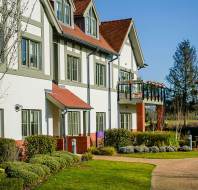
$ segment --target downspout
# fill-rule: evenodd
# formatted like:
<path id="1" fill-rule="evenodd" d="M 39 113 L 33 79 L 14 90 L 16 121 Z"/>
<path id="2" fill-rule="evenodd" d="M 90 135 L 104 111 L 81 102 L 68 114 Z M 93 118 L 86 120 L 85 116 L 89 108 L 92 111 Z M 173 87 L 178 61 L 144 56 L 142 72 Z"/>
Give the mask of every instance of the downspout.
<path id="1" fill-rule="evenodd" d="M 87 102 L 90 106 L 91 101 L 90 94 L 90 56 L 93 55 L 94 55 L 94 53 L 98 52 L 98 49 L 96 49 L 94 50 L 87 55 Z M 91 132 L 90 125 L 90 110 L 88 113 L 88 132 L 90 136 L 90 130 Z"/>
<path id="2" fill-rule="evenodd" d="M 119 58 L 119 56 L 114 57 L 116 58 L 111 59 L 108 63 L 108 108 L 109 122 L 109 129 L 111 129 L 111 63 Z"/>
<path id="3" fill-rule="evenodd" d="M 66 107 L 63 111 L 62 109 L 61 115 L 62 119 L 62 134 L 64 141 L 64 151 L 68 150 L 67 149 L 66 133 L 65 124 L 65 116 L 68 112 L 68 110 Z"/>

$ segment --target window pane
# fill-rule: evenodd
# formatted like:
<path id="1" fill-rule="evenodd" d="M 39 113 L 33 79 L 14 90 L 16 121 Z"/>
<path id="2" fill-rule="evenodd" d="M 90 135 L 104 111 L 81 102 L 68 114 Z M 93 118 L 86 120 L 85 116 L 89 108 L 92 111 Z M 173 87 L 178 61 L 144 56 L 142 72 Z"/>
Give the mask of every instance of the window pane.
<path id="1" fill-rule="evenodd" d="M 70 25 L 71 25 L 71 8 L 68 2 L 65 2 L 64 5 L 64 23 Z"/>
<path id="2" fill-rule="evenodd" d="M 60 20 L 61 22 L 62 18 L 62 0 L 60 1 L 56 1 L 56 13 L 58 20 Z"/>
<path id="3" fill-rule="evenodd" d="M 96 130 L 97 132 L 101 131 L 105 131 L 106 129 L 106 113 L 96 113 Z"/>
<path id="4" fill-rule="evenodd" d="M 29 135 L 28 132 L 28 121 L 29 123 L 28 119 L 29 121 L 28 116 L 28 111 L 24 110 L 22 112 L 22 136 L 25 137 Z"/>
<path id="5" fill-rule="evenodd" d="M 100 64 L 96 64 L 96 85 L 101 86 L 106 86 L 106 69 L 105 65 Z"/>
<path id="6" fill-rule="evenodd" d="M 4 134 L 4 113 L 3 109 L 0 109 L 0 137 L 3 137 L 4 136 L 3 132 Z"/>
<path id="7" fill-rule="evenodd" d="M 26 65 L 27 67 L 27 40 L 26 39 L 22 39 L 22 43 L 21 41 L 22 45 L 22 51 L 21 49 L 22 53 L 22 65 Z"/>
<path id="8" fill-rule="evenodd" d="M 81 72 L 80 67 L 80 62 L 79 58 L 78 58 L 68 55 L 67 60 L 67 79 L 70 80 L 76 81 L 80 81 Z"/>
<path id="9" fill-rule="evenodd" d="M 68 112 L 68 135 L 73 136 L 78 136 L 80 133 L 80 112 Z"/>
<path id="10" fill-rule="evenodd" d="M 39 58 L 38 49 L 38 43 L 31 41 L 30 42 L 30 65 L 35 68 L 38 68 L 38 62 Z"/>

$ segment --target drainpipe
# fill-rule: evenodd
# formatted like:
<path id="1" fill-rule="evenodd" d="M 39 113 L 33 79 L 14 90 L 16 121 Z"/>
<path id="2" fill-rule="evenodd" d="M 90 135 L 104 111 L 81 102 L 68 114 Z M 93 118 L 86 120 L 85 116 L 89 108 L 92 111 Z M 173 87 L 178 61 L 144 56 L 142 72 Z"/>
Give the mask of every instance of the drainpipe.
<path id="1" fill-rule="evenodd" d="M 90 105 L 91 100 L 90 95 L 90 56 L 96 54 L 94 53 L 98 52 L 98 49 L 96 49 L 94 50 L 87 55 L 87 103 Z M 91 129 L 90 128 L 90 110 L 88 113 L 88 131 L 89 129 L 88 133 L 90 134 Z"/>
<path id="2" fill-rule="evenodd" d="M 65 123 L 65 116 L 68 112 L 68 110 L 66 107 L 63 111 L 62 109 L 61 115 L 62 119 L 62 134 L 64 141 L 64 150 L 68 149 L 67 148 L 66 134 Z"/>
<path id="3" fill-rule="evenodd" d="M 109 122 L 109 129 L 111 129 L 111 63 L 119 58 L 119 56 L 114 57 L 116 58 L 111 59 L 108 63 L 108 108 Z"/>

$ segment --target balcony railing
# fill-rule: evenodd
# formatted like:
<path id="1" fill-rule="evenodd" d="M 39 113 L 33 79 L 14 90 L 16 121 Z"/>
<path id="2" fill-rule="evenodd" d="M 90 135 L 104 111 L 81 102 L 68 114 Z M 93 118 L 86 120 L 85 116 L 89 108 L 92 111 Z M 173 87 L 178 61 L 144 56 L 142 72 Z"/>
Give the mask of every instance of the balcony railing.
<path id="1" fill-rule="evenodd" d="M 123 81 L 118 83 L 118 100 L 119 102 L 123 100 L 133 101 L 137 101 L 154 102 L 158 102 L 162 103 L 165 101 L 166 95 L 166 89 L 165 85 L 161 84 L 162 83 L 150 82 L 138 81 L 134 81 L 130 80 L 132 81 Z"/>

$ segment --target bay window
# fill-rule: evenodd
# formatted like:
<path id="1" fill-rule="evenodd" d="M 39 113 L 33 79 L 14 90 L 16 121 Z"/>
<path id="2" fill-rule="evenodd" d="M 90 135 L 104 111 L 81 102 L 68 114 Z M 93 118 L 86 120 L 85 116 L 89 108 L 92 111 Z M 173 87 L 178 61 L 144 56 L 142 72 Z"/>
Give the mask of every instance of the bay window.
<path id="1" fill-rule="evenodd" d="M 68 118 L 68 135 L 71 136 L 79 136 L 81 132 L 80 129 L 81 125 L 80 127 L 80 112 L 76 111 L 70 111 L 67 116 Z"/>

